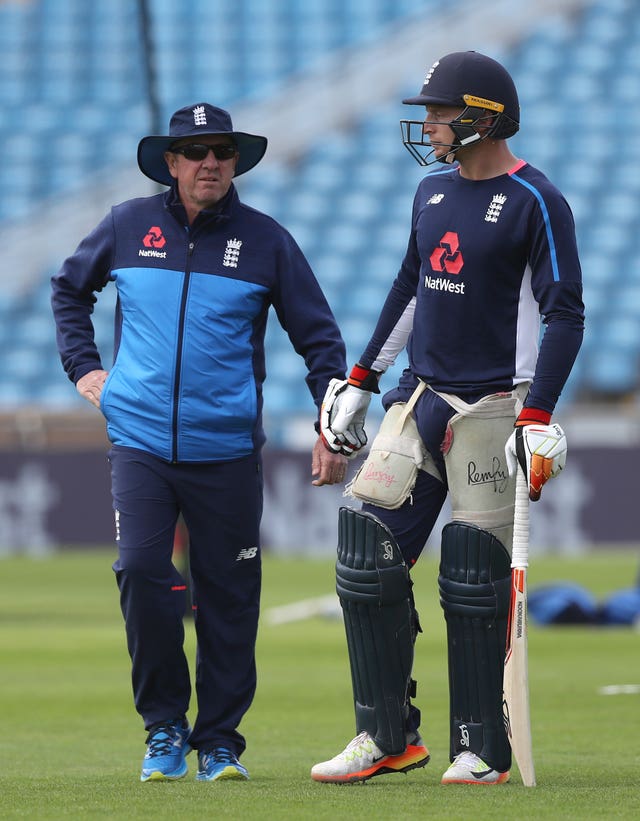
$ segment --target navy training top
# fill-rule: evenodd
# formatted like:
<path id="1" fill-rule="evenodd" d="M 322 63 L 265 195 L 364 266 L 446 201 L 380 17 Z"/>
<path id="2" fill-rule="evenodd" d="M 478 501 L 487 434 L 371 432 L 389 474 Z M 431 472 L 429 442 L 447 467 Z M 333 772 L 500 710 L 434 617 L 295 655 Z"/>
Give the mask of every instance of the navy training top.
<path id="1" fill-rule="evenodd" d="M 411 231 L 406 255 L 388 295 L 372 337 L 359 361 L 363 366 L 384 372 L 406 343 L 412 377 L 420 377 L 437 390 L 453 393 L 464 398 L 506 390 L 521 382 L 532 381 L 525 405 L 552 413 L 581 344 L 584 324 L 581 269 L 578 256 L 573 216 L 567 201 L 543 173 L 521 160 L 508 173 L 478 182 L 461 177 L 458 167 L 430 174 L 420 182 L 414 199 Z M 539 349 L 541 318 L 546 327 Z"/>

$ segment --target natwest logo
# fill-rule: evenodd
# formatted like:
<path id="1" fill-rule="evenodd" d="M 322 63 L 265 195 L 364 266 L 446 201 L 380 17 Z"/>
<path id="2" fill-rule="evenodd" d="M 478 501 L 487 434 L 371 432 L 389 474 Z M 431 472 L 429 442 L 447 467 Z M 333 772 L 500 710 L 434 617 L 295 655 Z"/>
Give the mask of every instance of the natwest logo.
<path id="1" fill-rule="evenodd" d="M 152 226 L 143 239 L 143 243 L 144 247 L 149 248 L 162 249 L 166 243 L 166 240 L 163 235 L 161 229 L 157 226 Z"/>
<path id="2" fill-rule="evenodd" d="M 433 270 L 437 272 L 444 272 L 455 275 L 459 274 L 463 266 L 464 262 L 462 254 L 459 248 L 459 238 L 456 232 L 448 231 L 443 235 L 438 246 L 434 250 L 430 256 L 431 265 Z"/>

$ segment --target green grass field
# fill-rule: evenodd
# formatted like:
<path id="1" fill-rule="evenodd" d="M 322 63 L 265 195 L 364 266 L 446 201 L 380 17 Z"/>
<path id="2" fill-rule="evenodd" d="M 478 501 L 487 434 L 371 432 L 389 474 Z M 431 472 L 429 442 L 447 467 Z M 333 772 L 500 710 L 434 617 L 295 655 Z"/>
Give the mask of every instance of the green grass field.
<path id="1" fill-rule="evenodd" d="M 0 817 L 42 819 L 144 819 L 226 818 L 249 819 L 496 819 L 599 819 L 640 817 L 640 694 L 603 696 L 599 689 L 610 684 L 640 684 L 640 632 L 627 628 L 530 628 L 529 647 L 532 720 L 538 787 L 525 789 L 514 767 L 511 784 L 498 788 L 442 787 L 438 781 L 448 762 L 448 716 L 444 626 L 436 595 L 436 561 L 426 558 L 414 570 L 416 597 L 424 632 L 417 641 L 415 675 L 419 683 L 418 702 L 423 714 L 423 735 L 433 757 L 428 767 L 405 775 L 382 776 L 361 786 L 318 785 L 308 778 L 311 765 L 338 752 L 354 733 L 349 674 L 342 624 L 338 619 L 317 617 L 283 625 L 270 624 L 265 615 L 274 607 L 333 591 L 333 561 L 264 559 L 263 620 L 258 645 L 259 686 L 255 702 L 242 727 L 249 744 L 243 759 L 251 774 L 251 782 L 195 783 L 195 755 L 190 755 L 190 775 L 182 782 L 141 784 L 137 778 L 144 749 L 144 732 L 131 700 L 128 659 L 109 551 L 64 553 L 47 560 L 0 559 L 0 705 L 3 727 L 0 742 Z M 528 576 L 531 586 L 553 579 L 573 579 L 600 596 L 630 585 L 638 573 L 638 553 L 605 552 L 578 559 L 547 557 L 534 560 Z M 188 624 L 189 653 L 193 656 L 193 628 Z"/>

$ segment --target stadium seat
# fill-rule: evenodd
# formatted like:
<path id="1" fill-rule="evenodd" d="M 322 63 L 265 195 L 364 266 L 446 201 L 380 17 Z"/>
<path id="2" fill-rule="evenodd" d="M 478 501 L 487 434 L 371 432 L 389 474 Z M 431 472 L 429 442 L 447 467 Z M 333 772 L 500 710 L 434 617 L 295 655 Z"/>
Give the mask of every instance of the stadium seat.
<path id="1" fill-rule="evenodd" d="M 565 194 L 574 212 L 583 269 L 588 320 L 584 349 L 562 401 L 578 395 L 583 387 L 608 394 L 638 389 L 640 290 L 640 212 L 640 156 L 634 143 L 640 121 L 640 8 L 626 0 L 593 0 L 569 18 L 548 17 L 501 55 L 516 80 L 523 106 L 523 130 L 512 140 L 515 153 L 543 169 Z M 138 138 L 148 127 L 145 78 L 141 63 L 139 22 L 130 0 L 69 1 L 65 3 L 0 3 L 0 106 L 13 111 L 18 104 L 27 127 L 22 133 L 0 123 L 6 160 L 0 170 L 0 222 L 29 217 L 44 197 L 72 191 L 101 169 L 117 168 L 131 161 Z M 424 173 L 401 146 L 398 119 L 407 114 L 400 106 L 372 102 L 370 110 L 347 131 L 321 133 L 295 164 L 273 163 L 237 181 L 242 198 L 284 223 L 301 245 L 339 318 L 350 356 L 356 356 L 372 331 L 372 321 L 400 265 L 407 244 L 412 196 Z M 149 33 L 157 46 L 155 66 L 164 117 L 187 100 L 213 96 L 226 107 L 264 97 L 340 50 L 384 39 L 395 24 L 442 8 L 438 0 L 355 0 L 347 4 L 328 4 L 322 0 L 284 0 L 276 4 L 245 0 L 223 5 L 202 0 L 153 0 Z M 279 407 L 308 412 L 308 393 L 299 378 L 288 380 L 299 358 L 269 325 L 267 340 L 279 359 L 269 370 L 270 396 Z M 0 339 L 29 338 L 19 325 L 31 330 L 39 353 L 53 346 L 30 315 L 48 315 L 48 272 L 18 312 L 0 307 L 0 319 L 9 323 Z M 112 339 L 112 304 L 104 293 L 95 312 L 96 332 L 108 348 Z M 59 370 L 42 389 L 42 399 L 64 402 L 64 377 Z M 8 393 L 14 377 L 0 373 L 0 407 Z M 361 316 L 355 316 L 348 293 L 358 293 Z M 416 89 L 398 88 L 398 101 Z M 603 142 L 603 119 L 612 140 Z M 73 391 L 66 391 L 69 403 L 77 401 Z"/>

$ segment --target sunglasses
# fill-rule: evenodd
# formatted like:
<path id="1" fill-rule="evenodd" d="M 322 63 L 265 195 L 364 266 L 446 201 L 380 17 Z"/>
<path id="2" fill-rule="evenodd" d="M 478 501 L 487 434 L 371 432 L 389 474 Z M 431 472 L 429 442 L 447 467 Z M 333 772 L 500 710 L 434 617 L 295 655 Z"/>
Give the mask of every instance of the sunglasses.
<path id="1" fill-rule="evenodd" d="M 217 160 L 228 160 L 236 156 L 237 152 L 236 146 L 232 144 L 219 144 L 211 145 L 194 143 L 168 149 L 173 153 L 181 153 L 187 160 L 194 161 L 203 161 L 207 156 L 211 150 Z"/>

